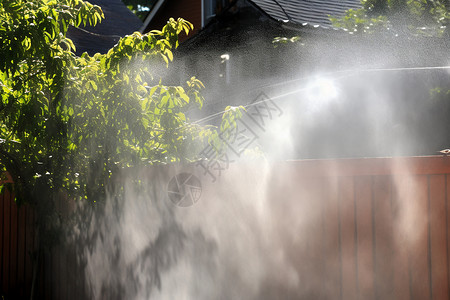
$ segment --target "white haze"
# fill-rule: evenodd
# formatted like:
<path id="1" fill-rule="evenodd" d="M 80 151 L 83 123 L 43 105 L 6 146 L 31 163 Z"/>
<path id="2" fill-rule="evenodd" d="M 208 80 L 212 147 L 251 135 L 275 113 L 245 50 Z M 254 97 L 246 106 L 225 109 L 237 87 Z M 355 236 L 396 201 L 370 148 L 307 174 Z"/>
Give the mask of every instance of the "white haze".
<path id="1" fill-rule="evenodd" d="M 261 132 L 252 147 L 257 146 L 265 153 L 263 157 L 253 157 L 253 167 L 234 166 L 222 173 L 215 184 L 196 167 L 173 167 L 126 173 L 122 175 L 126 186 L 123 199 L 116 199 L 114 187 L 110 188 L 108 201 L 87 219 L 86 231 L 78 234 L 89 237 L 78 256 L 86 264 L 86 283 L 89 297 L 93 299 L 278 299 L 306 299 L 327 298 L 326 283 L 314 272 L 314 268 L 306 263 L 303 269 L 297 266 L 303 264 L 294 259 L 295 246 L 302 249 L 305 229 L 320 215 L 319 201 L 305 189 L 294 190 L 295 180 L 278 173 L 279 177 L 274 179 L 271 160 L 311 158 L 413 155 L 409 149 L 422 149 L 419 133 L 412 130 L 407 124 L 421 113 L 409 109 L 406 102 L 394 102 L 399 98 L 411 95 L 394 84 L 389 86 L 384 79 L 385 73 L 350 73 L 330 75 L 318 66 L 316 72 L 304 80 L 283 86 L 261 88 L 279 106 L 284 114 L 269 121 L 265 132 Z M 167 198 L 167 184 L 172 176 L 186 169 L 202 179 L 203 191 L 199 202 L 188 208 L 177 207 Z M 398 190 L 400 198 L 408 199 L 408 203 L 402 202 L 396 230 L 404 235 L 406 245 L 414 246 L 419 234 L 408 230 L 420 212 L 413 206 L 409 205 L 414 197 L 410 190 Z M 268 195 L 270 186 L 290 186 L 285 195 Z M 256 90 L 251 96 L 237 99 L 238 104 L 247 105 L 259 94 Z M 371 67 L 382 67 L 396 62 L 383 62 L 382 55 L 377 53 L 379 61 L 371 62 Z M 224 96 L 215 94 L 214 87 L 206 91 L 207 99 Z M 132 183 L 137 179 L 147 183 L 141 188 Z M 243 77 L 243 86 L 253 80 Z M 343 265 L 352 258 L 343 257 Z M 268 80 L 264 84 L 279 83 Z M 287 93 L 292 93 L 285 97 L 277 97 Z M 298 69 L 303 77 L 305 71 Z"/>
<path id="2" fill-rule="evenodd" d="M 163 173 L 144 172 L 139 175 L 140 179 L 149 183 L 145 189 L 135 190 L 131 184 L 127 184 L 124 203 L 118 204 L 111 199 L 107 202 L 102 220 L 92 220 L 91 233 L 102 232 L 95 240 L 92 252 L 87 248 L 84 254 L 87 264 L 87 280 L 94 299 L 109 299 L 113 297 L 120 299 L 265 299 L 261 292 L 266 282 L 275 282 L 290 289 L 295 289 L 300 279 L 291 262 L 287 261 L 272 211 L 265 195 L 269 170 L 264 168 L 245 169 L 238 172 L 230 170 L 215 183 L 204 180 L 201 200 L 195 205 L 187 208 L 176 207 L 167 197 L 167 183 L 171 176 L 177 173 L 174 169 Z M 292 228 L 287 230 L 295 230 L 305 219 L 295 218 Z M 197 168 L 190 168 L 199 178 L 204 178 Z"/>

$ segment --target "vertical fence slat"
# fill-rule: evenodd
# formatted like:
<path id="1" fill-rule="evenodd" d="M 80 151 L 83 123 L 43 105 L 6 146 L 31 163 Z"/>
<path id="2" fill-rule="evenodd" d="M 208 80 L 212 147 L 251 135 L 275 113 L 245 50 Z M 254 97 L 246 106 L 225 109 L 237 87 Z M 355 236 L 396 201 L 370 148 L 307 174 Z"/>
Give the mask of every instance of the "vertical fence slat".
<path id="1" fill-rule="evenodd" d="M 31 294 L 31 284 L 33 276 L 33 257 L 35 249 L 34 248 L 34 229 L 35 231 L 34 222 L 34 215 L 31 207 L 27 207 L 26 220 L 26 235 L 25 239 L 26 247 L 26 257 L 25 264 L 26 270 L 25 274 L 26 278 L 26 282 L 28 283 L 25 288 L 26 295 L 28 298 Z"/>
<path id="2" fill-rule="evenodd" d="M 77 278 L 76 260 L 76 254 L 71 247 L 66 249 L 67 257 L 67 266 L 65 279 L 67 283 L 67 299 L 76 299 L 75 296 L 77 293 L 79 288 Z M 81 297 L 76 297 L 79 298 Z"/>
<path id="3" fill-rule="evenodd" d="M 307 239 L 308 240 L 306 250 L 308 260 L 309 260 L 307 273 L 310 274 L 310 278 L 312 283 L 309 288 L 314 291 L 309 294 L 315 298 L 322 298 L 325 292 L 321 283 L 325 274 L 324 271 L 324 262 L 325 258 L 323 255 L 323 220 L 323 210 L 322 208 L 323 204 L 322 200 L 324 197 L 324 190 L 323 181 L 318 178 L 313 178 L 315 179 L 305 181 L 305 196 L 309 199 L 305 206 L 306 211 L 310 212 L 311 218 L 307 220 L 305 225 L 308 229 L 306 233 Z"/>
<path id="4" fill-rule="evenodd" d="M 391 200 L 392 195 L 391 186 L 391 176 L 374 176 L 373 181 L 373 192 L 375 235 L 374 247 L 375 265 L 375 293 L 376 299 L 395 299 L 393 288 L 393 278 L 394 263 L 396 263 L 393 258 L 394 253 L 393 244 L 393 237 L 392 214 Z"/>
<path id="5" fill-rule="evenodd" d="M 408 262 L 409 263 L 408 241 L 405 228 L 410 228 L 410 224 L 403 220 L 404 216 L 407 211 L 406 207 L 408 202 L 413 202 L 410 198 L 411 191 L 410 187 L 411 183 L 409 176 L 394 176 L 392 183 L 393 191 L 391 208 L 392 210 L 394 241 L 394 246 L 393 260 L 395 263 L 395 268 L 393 268 L 393 299 L 410 299 L 411 295 L 411 281 Z"/>
<path id="6" fill-rule="evenodd" d="M 64 245 L 57 245 L 56 247 L 59 251 L 59 273 L 57 279 L 61 287 L 60 298 L 58 298 L 62 300 L 66 300 L 68 296 L 68 289 L 67 274 L 68 270 L 67 261 L 67 252 Z M 69 205 L 69 202 L 64 198 L 58 198 L 56 201 L 58 213 L 64 217 L 67 217 Z"/>
<path id="7" fill-rule="evenodd" d="M 357 299 L 357 277 L 356 270 L 357 266 L 355 232 L 356 234 L 355 210 L 354 187 L 353 177 L 342 177 L 340 183 L 340 216 L 341 230 L 340 234 L 341 238 L 342 289 L 342 299 Z"/>
<path id="8" fill-rule="evenodd" d="M 314 283 L 312 286 L 315 290 L 314 297 L 319 298 L 324 297 L 324 291 L 321 283 L 325 274 L 324 270 L 325 260 L 323 250 L 324 246 L 323 235 L 324 226 L 323 219 L 323 207 L 324 190 L 323 181 L 316 177 L 315 179 L 307 183 L 310 197 L 309 209 L 314 215 L 311 222 L 308 222 L 309 231 L 308 236 L 309 241 L 307 250 L 311 259 L 310 274 L 314 274 Z"/>
<path id="9" fill-rule="evenodd" d="M 323 217 L 323 224 L 324 235 L 323 233 L 324 244 L 325 270 L 324 281 L 326 297 L 323 299 L 338 299 L 338 294 L 340 296 L 341 286 L 339 238 L 338 191 L 338 181 L 335 177 L 324 181 L 325 196 L 324 194 Z"/>
<path id="10" fill-rule="evenodd" d="M 10 194 L 10 198 L 9 200 L 11 204 L 10 220 L 11 228 L 10 233 L 11 231 L 10 244 L 10 269 L 9 282 L 10 288 L 14 294 L 18 294 L 17 285 L 17 268 L 18 250 L 17 245 L 18 247 L 18 208 L 16 203 L 15 203 L 13 195 Z"/>
<path id="11" fill-rule="evenodd" d="M 429 263 L 428 224 L 428 186 L 427 175 L 412 176 L 412 184 L 411 188 L 413 193 L 410 195 L 413 196 L 409 199 L 409 204 L 413 208 L 408 212 L 412 215 L 408 216 L 410 222 L 409 239 L 410 270 L 411 282 L 412 299 L 416 299 L 421 300 L 430 299 Z"/>
<path id="12" fill-rule="evenodd" d="M 11 230 L 10 221 L 11 210 L 10 193 L 7 189 L 4 195 L 3 201 L 4 199 L 3 230 L 3 272 L 2 270 L 3 276 L 3 292 L 7 294 L 9 291 L 9 282 L 10 280 L 9 275 L 10 253 Z"/>
<path id="13" fill-rule="evenodd" d="M 355 179 L 355 194 L 357 237 L 357 269 L 358 291 L 358 299 L 374 299 L 374 273 L 373 250 L 373 232 L 372 227 L 373 223 L 372 204 L 372 178 L 369 176 L 364 176 Z"/>
<path id="14" fill-rule="evenodd" d="M 18 279 L 17 284 L 19 288 L 19 297 L 23 299 L 25 296 L 25 291 L 24 287 L 26 286 L 26 278 L 25 274 L 26 270 L 25 268 L 26 256 L 26 244 L 25 240 L 26 234 L 26 210 L 28 206 L 24 205 L 19 208 L 18 225 L 18 269 L 17 267 L 18 273 Z"/>
<path id="15" fill-rule="evenodd" d="M 54 277 L 51 266 L 51 261 L 52 253 L 49 249 L 43 253 L 44 275 L 42 279 L 44 281 L 45 293 L 46 299 L 57 299 L 54 295 L 53 291 L 55 285 L 52 281 L 52 277 Z"/>
<path id="16" fill-rule="evenodd" d="M 446 263 L 448 277 L 447 286 L 447 292 L 450 296 L 450 202 L 449 204 L 450 198 L 450 177 L 447 173 L 445 176 L 445 195 L 446 217 L 446 247 L 447 261 L 447 265 Z"/>
<path id="17" fill-rule="evenodd" d="M 445 199 L 445 175 L 431 175 L 429 183 L 430 197 L 430 207 L 431 259 L 432 281 L 431 283 L 433 299 L 449 299 L 448 290 L 447 286 L 448 282 L 446 245 L 446 222 Z"/>
<path id="18" fill-rule="evenodd" d="M 37 291 L 38 298 L 43 299 L 49 299 L 48 295 L 50 291 L 46 290 L 45 278 L 48 267 L 47 269 L 48 264 L 45 257 L 46 253 L 42 251 L 38 254 L 40 255 L 39 260 L 39 266 L 37 280 L 36 284 L 37 284 Z"/>
<path id="19" fill-rule="evenodd" d="M 49 270 L 53 276 L 51 277 L 52 293 L 52 299 L 61 299 L 61 285 L 59 280 L 60 272 L 60 256 L 59 249 L 55 247 L 51 249 L 51 255 L 47 266 Z"/>
<path id="20" fill-rule="evenodd" d="M 69 264 L 70 260 L 69 256 L 70 252 L 65 245 L 57 245 L 61 249 L 62 261 L 62 268 L 61 273 L 59 278 L 62 282 L 63 289 L 64 291 L 63 295 L 61 299 L 69 299 L 71 295 L 71 288 L 75 283 L 69 282 L 69 272 L 74 270 L 70 270 L 70 266 Z M 70 200 L 62 197 L 57 200 L 58 202 L 60 214 L 66 219 L 67 219 L 69 215 L 71 210 L 70 206 L 71 206 Z"/>
<path id="21" fill-rule="evenodd" d="M 4 279 L 3 266 L 4 246 L 4 219 L 5 215 L 4 213 L 5 197 L 5 193 L 1 193 L 3 194 L 0 194 L 0 241 L 0 275 L 1 283 L 0 288 L 3 289 L 3 283 Z"/>
<path id="22" fill-rule="evenodd" d="M 67 281 L 67 274 L 68 270 L 67 261 L 67 253 L 64 248 L 65 247 L 58 247 L 61 249 L 60 254 L 60 271 L 58 280 L 60 281 L 61 286 L 62 290 L 60 299 L 62 300 L 66 300 L 68 295 L 68 287 L 69 283 Z"/>
<path id="23" fill-rule="evenodd" d="M 431 284 L 433 299 L 448 299 L 449 297 L 448 283 L 449 279 L 447 249 L 447 214 L 446 210 L 447 206 L 446 199 L 446 175 L 443 174 L 439 175 L 429 175 L 430 217 L 430 231 L 431 268 Z"/>

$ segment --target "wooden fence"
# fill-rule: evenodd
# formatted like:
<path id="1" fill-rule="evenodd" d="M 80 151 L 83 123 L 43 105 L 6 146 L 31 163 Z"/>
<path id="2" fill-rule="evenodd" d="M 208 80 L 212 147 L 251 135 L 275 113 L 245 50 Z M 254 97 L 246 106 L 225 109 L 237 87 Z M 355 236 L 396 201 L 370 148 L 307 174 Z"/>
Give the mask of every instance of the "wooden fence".
<path id="1" fill-rule="evenodd" d="M 268 284 L 266 296 L 274 298 L 298 299 L 450 299 L 450 248 L 449 237 L 450 157 L 436 157 L 356 159 L 296 161 L 277 163 L 270 176 L 270 186 L 267 190 L 272 209 L 287 217 L 278 221 L 280 242 L 287 245 L 286 255 L 301 278 L 296 290 L 271 295 L 271 288 Z M 5 192 L 0 198 L 0 255 L 1 294 L 7 299 L 20 299 L 29 297 L 33 272 L 33 255 L 36 255 L 32 210 L 26 206 L 17 208 L 9 193 Z M 42 253 L 36 291 L 37 299 L 72 299 L 83 286 L 71 273 L 75 254 L 58 249 L 59 253 Z M 300 211 L 312 211 L 312 217 L 297 233 L 302 236 L 301 242 L 292 239 L 291 235 L 280 230 L 289 227 L 288 221 Z M 240 166 L 235 164 L 229 172 L 239 171 Z M 58 278 L 67 278 L 63 283 Z"/>
<path id="2" fill-rule="evenodd" d="M 36 227 L 34 211 L 28 204 L 18 207 L 14 200 L 14 196 L 6 189 L 0 197 L 0 294 L 5 300 L 14 299 L 29 299 L 33 289 L 33 299 L 84 299 L 84 278 L 77 267 L 74 250 L 63 246 L 55 247 L 49 250 L 38 251 L 39 247 L 36 238 Z M 59 213 L 67 213 L 68 204 L 61 199 L 56 208 Z M 33 288 L 33 276 L 36 278 Z"/>
<path id="3" fill-rule="evenodd" d="M 20 299 L 30 295 L 33 270 L 32 256 L 34 249 L 34 231 L 32 210 L 27 206 L 18 208 L 14 201 L 13 196 L 9 191 L 5 191 L 0 197 L 0 263 L 1 295 L 10 295 L 14 298 Z"/>
<path id="4" fill-rule="evenodd" d="M 297 258 L 296 268 L 299 274 L 315 274 L 316 278 L 304 278 L 303 290 L 312 290 L 307 299 L 449 299 L 449 256 L 450 252 L 449 235 L 450 157 L 416 157 L 410 158 L 351 159 L 347 160 L 287 162 L 276 168 L 279 180 L 275 185 L 271 199 L 285 198 L 282 202 L 291 206 L 280 208 L 284 212 L 304 210 L 317 212 L 299 234 L 306 238 L 300 243 L 292 245 L 291 259 Z"/>

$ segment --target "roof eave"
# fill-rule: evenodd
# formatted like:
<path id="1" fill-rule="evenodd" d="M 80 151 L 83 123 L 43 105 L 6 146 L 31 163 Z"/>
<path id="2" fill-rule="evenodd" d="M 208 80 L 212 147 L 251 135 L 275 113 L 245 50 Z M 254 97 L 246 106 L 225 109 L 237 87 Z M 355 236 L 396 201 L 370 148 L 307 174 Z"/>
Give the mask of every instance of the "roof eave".
<path id="1" fill-rule="evenodd" d="M 154 6 L 152 8 L 149 14 L 145 19 L 143 24 L 139 31 L 142 35 L 146 29 L 157 13 L 162 6 L 167 0 L 158 0 Z"/>

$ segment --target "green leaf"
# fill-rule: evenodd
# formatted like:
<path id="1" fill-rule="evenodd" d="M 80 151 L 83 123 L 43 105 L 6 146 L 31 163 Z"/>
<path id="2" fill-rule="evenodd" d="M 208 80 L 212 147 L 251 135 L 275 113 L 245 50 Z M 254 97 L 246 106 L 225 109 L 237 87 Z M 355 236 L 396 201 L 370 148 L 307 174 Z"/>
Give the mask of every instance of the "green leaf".
<path id="1" fill-rule="evenodd" d="M 97 91 L 98 88 L 95 82 L 91 80 L 90 83 L 94 90 Z"/>
<path id="2" fill-rule="evenodd" d="M 165 62 L 168 67 L 169 61 L 166 55 L 162 54 L 161 55 Z"/>
<path id="3" fill-rule="evenodd" d="M 171 51 L 168 49 L 166 49 L 165 53 L 170 61 L 173 61 L 173 55 L 172 51 Z"/>
<path id="4" fill-rule="evenodd" d="M 151 88 L 150 91 L 149 95 L 152 96 L 156 91 L 159 87 L 160 86 L 155 86 Z"/>
<path id="5" fill-rule="evenodd" d="M 166 94 L 166 95 L 162 97 L 161 102 L 161 107 L 166 107 L 167 105 L 168 100 L 169 102 L 170 96 L 170 95 Z"/>

